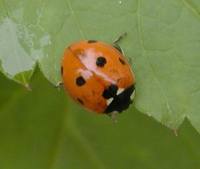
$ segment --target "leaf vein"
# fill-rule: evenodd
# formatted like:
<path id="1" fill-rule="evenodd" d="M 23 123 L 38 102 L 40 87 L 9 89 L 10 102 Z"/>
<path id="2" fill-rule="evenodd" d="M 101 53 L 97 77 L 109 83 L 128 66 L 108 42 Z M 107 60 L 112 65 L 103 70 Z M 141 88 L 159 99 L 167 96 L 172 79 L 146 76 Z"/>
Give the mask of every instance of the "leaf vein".
<path id="1" fill-rule="evenodd" d="M 69 9 L 70 10 L 73 17 L 74 17 L 74 21 L 78 29 L 80 34 L 83 39 L 86 39 L 86 35 L 85 34 L 82 30 L 81 26 L 80 21 L 79 21 L 74 9 L 73 8 L 70 0 L 67 0 L 67 5 Z"/>
<path id="2" fill-rule="evenodd" d="M 192 11 L 193 14 L 197 17 L 198 17 L 199 20 L 200 18 L 200 11 L 197 10 L 192 3 L 187 0 L 182 0 L 184 6 L 191 11 Z"/>

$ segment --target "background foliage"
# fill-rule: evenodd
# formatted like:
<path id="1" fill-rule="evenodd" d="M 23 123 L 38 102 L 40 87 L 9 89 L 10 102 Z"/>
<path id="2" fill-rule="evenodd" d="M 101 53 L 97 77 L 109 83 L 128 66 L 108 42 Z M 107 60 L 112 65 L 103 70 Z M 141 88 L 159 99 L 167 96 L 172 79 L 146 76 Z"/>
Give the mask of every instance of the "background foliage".
<path id="1" fill-rule="evenodd" d="M 165 169 L 174 168 L 179 169 L 197 168 L 200 164 L 199 158 L 200 154 L 200 136 L 186 120 L 178 132 L 176 137 L 172 131 L 157 123 L 152 119 L 135 110 L 130 110 L 120 115 L 116 124 L 111 121 L 108 117 L 88 113 L 66 98 L 66 96 L 63 91 L 57 91 L 38 71 L 34 76 L 32 83 L 32 90 L 31 92 L 0 75 L 0 148 L 0 168 L 9 169 L 67 169 L 86 169 L 90 168 L 105 169 L 110 169 L 114 168 L 119 169 L 130 168 L 141 169 L 151 169 L 160 168 Z"/>
<path id="2" fill-rule="evenodd" d="M 200 94 L 199 90 L 200 82 L 199 76 L 200 72 L 200 1 L 196 0 L 113 0 L 109 1 L 105 0 L 98 1 L 90 0 L 81 1 L 77 0 L 60 0 L 56 1 L 42 0 L 0 0 L 0 69 L 2 73 L 0 81 L 0 168 L 11 169 L 35 168 L 40 169 L 53 168 L 60 169 L 68 167 L 73 168 L 158 168 L 181 168 L 192 168 L 199 165 L 199 136 L 189 123 L 194 126 L 196 130 L 200 132 L 200 123 L 199 106 Z M 115 125 L 106 117 L 87 113 L 68 99 L 62 91 L 58 91 L 50 84 L 56 84 L 60 79 L 60 61 L 64 48 L 74 41 L 82 39 L 96 39 L 111 43 L 115 38 L 123 32 L 127 32 L 128 36 L 121 43 L 126 55 L 132 60 L 131 64 L 136 75 L 137 82 L 135 103 L 128 111 L 119 116 L 119 122 Z M 173 132 L 156 123 L 151 117 L 176 131 L 186 117 L 188 121 L 184 122 L 176 138 Z M 34 74 L 33 83 L 29 82 L 38 63 L 41 73 Z M 27 88 L 32 87 L 32 92 L 28 91 L 13 82 L 6 79 L 11 79 L 23 85 Z"/>

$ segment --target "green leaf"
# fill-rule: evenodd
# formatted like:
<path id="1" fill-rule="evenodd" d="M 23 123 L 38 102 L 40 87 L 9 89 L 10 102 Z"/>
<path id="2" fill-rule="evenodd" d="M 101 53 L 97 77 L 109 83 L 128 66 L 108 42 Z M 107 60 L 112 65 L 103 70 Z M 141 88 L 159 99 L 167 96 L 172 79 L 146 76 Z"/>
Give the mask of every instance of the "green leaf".
<path id="1" fill-rule="evenodd" d="M 189 119 L 199 132 L 200 130 L 200 123 L 199 108 L 197 102 L 199 100 L 200 96 L 198 92 L 200 80 L 198 76 L 200 72 L 199 66 L 200 56 L 199 58 L 200 48 L 200 16 L 195 14 L 199 13 L 191 6 L 192 1 L 158 1 L 157 5 L 154 3 L 146 3 L 146 1 L 141 1 L 138 6 L 140 12 L 137 14 L 138 22 L 138 33 L 141 50 L 141 55 L 136 58 L 136 69 L 138 73 L 138 97 L 136 100 L 136 105 L 138 109 L 154 117 L 171 128 L 177 128 L 186 116 Z M 196 8 L 200 7 L 200 3 L 196 1 Z"/>
<path id="2" fill-rule="evenodd" d="M 68 0 L 48 1 L 32 0 L 28 1 L 24 0 L 16 1 L 0 0 L 0 58 L 2 65 L 3 72 L 9 77 L 27 86 L 36 63 L 38 63 L 44 75 L 51 83 L 56 84 L 60 79 L 60 61 L 63 54 L 64 48 L 74 41 L 82 39 L 96 39 L 106 41 L 111 43 L 117 36 L 124 32 L 128 32 L 128 37 L 123 40 L 121 44 L 124 49 L 126 55 L 132 59 L 132 65 L 136 75 L 137 83 L 137 95 L 135 101 L 135 105 L 140 111 L 153 117 L 163 124 L 176 130 L 186 116 L 190 120 L 193 126 L 200 132 L 200 117 L 199 112 L 200 108 L 199 104 L 200 94 L 199 90 L 200 82 L 199 73 L 200 75 L 200 2 L 197 0 L 170 0 L 166 1 L 158 0 L 112 0 L 108 1 L 104 0 L 100 1 L 85 0 L 81 2 L 77 0 Z"/>
<path id="3" fill-rule="evenodd" d="M 135 110 L 131 110 L 118 116 L 118 123 L 114 123 L 108 117 L 86 112 L 81 108 L 67 100 L 64 92 L 55 90 L 53 86 L 48 83 L 40 73 L 36 72 L 33 79 L 31 92 L 12 82 L 0 75 L 0 89 L 3 89 L 0 93 L 0 168 L 5 169 L 81 169 L 88 169 L 92 168 L 99 169 L 122 169 L 127 168 L 150 169 L 160 168 L 165 169 L 173 168 L 182 169 L 195 168 L 200 165 L 199 157 L 200 155 L 200 136 L 191 126 L 187 121 L 182 125 L 176 137 L 173 132 L 157 123 L 153 120 Z"/>

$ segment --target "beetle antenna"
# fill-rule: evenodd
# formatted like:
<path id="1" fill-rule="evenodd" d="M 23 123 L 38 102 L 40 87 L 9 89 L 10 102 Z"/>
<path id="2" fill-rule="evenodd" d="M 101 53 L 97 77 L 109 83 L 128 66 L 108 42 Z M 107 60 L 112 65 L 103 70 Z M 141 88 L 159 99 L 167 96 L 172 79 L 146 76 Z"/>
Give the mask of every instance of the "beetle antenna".
<path id="1" fill-rule="evenodd" d="M 127 34 L 127 32 L 125 32 L 119 36 L 116 40 L 114 40 L 113 44 L 116 44 L 120 42 Z"/>

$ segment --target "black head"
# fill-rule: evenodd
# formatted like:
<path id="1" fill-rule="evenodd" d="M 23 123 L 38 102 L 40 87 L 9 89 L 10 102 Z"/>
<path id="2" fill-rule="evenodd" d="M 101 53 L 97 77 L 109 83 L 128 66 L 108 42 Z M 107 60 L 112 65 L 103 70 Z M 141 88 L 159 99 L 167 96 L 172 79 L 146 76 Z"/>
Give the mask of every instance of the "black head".
<path id="1" fill-rule="evenodd" d="M 117 92 L 116 94 L 113 98 L 112 102 L 109 104 L 105 111 L 106 114 L 109 114 L 115 111 L 119 112 L 119 113 L 127 109 L 132 102 L 131 98 L 132 94 L 133 96 L 135 91 L 135 87 L 136 86 L 132 85 L 131 86 L 125 89 L 119 94 L 117 96 Z"/>

